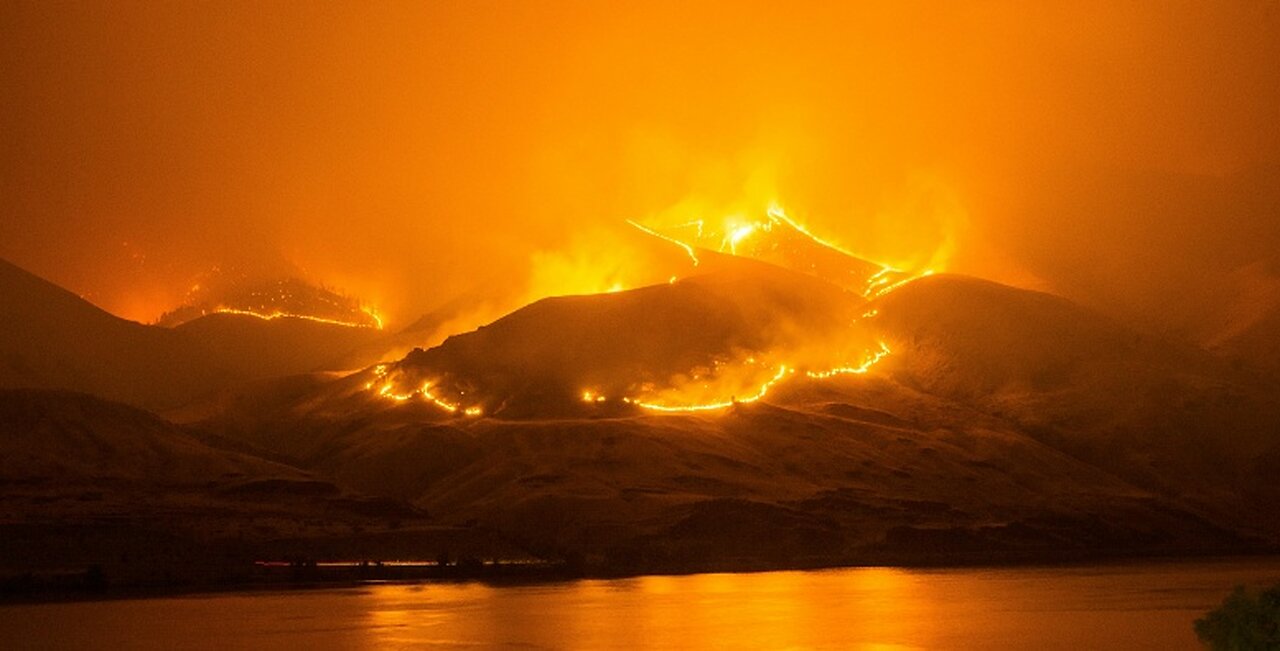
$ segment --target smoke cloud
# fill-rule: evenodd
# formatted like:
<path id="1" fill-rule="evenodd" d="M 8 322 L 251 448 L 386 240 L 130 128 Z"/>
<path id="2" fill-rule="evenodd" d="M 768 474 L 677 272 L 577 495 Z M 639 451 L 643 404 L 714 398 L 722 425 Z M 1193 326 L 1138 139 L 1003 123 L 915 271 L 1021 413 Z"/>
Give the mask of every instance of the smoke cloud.
<path id="1" fill-rule="evenodd" d="M 1198 338 L 1230 326 L 1206 322 L 1204 312 L 1256 313 L 1259 302 L 1274 301 L 1280 238 L 1280 87 L 1273 74 L 1280 57 L 1280 7 L 1275 3 L 993 3 L 962 7 L 926 3 L 833 7 L 828 3 L 640 3 L 624 7 L 591 3 L 443 2 L 339 6 L 249 2 L 132 4 L 6 3 L 0 13 L 0 255 L 131 319 L 150 320 L 177 305 L 195 280 L 215 266 L 292 270 L 378 306 L 394 328 L 496 274 L 534 292 L 594 291 L 613 283 L 615 242 L 630 220 L 759 215 L 772 203 L 848 250 L 894 266 L 937 266 L 1062 293 L 1133 323 Z"/>

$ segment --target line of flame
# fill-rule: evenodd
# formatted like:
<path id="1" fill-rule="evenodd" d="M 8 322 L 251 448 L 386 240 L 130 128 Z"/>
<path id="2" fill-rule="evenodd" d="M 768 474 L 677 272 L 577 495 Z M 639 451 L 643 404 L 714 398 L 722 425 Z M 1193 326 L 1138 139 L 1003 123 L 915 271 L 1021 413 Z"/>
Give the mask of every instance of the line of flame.
<path id="1" fill-rule="evenodd" d="M 431 392 L 431 382 L 425 382 L 421 388 L 402 394 L 392 392 L 393 386 L 392 381 L 386 380 L 376 392 L 379 396 L 399 402 L 404 402 L 418 396 L 449 413 L 456 413 L 461 412 L 467 416 L 480 416 L 483 412 L 481 407 L 473 406 L 464 408 L 460 404 L 451 402 L 440 397 Z M 387 374 L 387 365 L 377 365 L 373 371 L 376 378 L 383 379 Z M 365 385 L 366 389 L 372 390 L 374 382 L 371 381 Z"/>
<path id="2" fill-rule="evenodd" d="M 777 373 L 758 388 L 756 392 L 744 398 L 706 403 L 683 405 L 673 405 L 650 402 L 637 398 L 623 397 L 622 401 L 647 410 L 669 413 L 714 411 L 740 404 L 756 402 L 765 397 L 771 388 L 794 373 L 797 369 L 784 365 L 779 366 Z M 431 383 L 425 383 L 421 388 L 407 394 L 392 393 L 392 383 L 387 380 L 378 391 L 379 395 L 398 401 L 405 401 L 417 395 L 451 413 L 460 411 L 469 416 L 482 415 L 479 407 L 462 408 L 431 393 Z M 916 279 L 933 274 L 932 270 L 888 284 L 887 274 L 901 271 L 884 264 L 881 269 L 867 279 L 866 298 L 877 298 Z M 823 379 L 846 374 L 864 374 L 892 352 L 886 344 L 880 341 L 880 349 L 871 355 L 858 366 L 841 366 L 822 371 L 808 371 L 804 374 L 811 379 Z M 852 257 L 858 257 L 840 247 L 815 235 L 785 214 L 779 206 L 769 206 L 767 213 L 773 223 L 783 223 L 820 245 Z M 678 246 L 685 251 L 695 266 L 701 264 L 693 245 L 658 232 L 628 218 L 627 223 L 645 233 Z M 738 243 L 755 232 L 757 226 L 753 224 L 736 228 L 721 244 L 722 251 L 727 246 L 734 255 Z M 582 401 L 590 403 L 607 402 L 606 396 L 587 390 L 582 393 Z M 386 365 L 379 365 L 374 374 L 380 379 L 386 375 Z M 864 314 L 864 318 L 875 316 L 879 311 L 874 309 Z M 701 238 L 702 224 L 700 220 L 686 225 L 697 224 Z M 381 325 L 381 321 L 376 315 L 365 311 L 373 318 Z M 365 388 L 372 389 L 374 382 L 369 382 Z"/>
<path id="3" fill-rule="evenodd" d="M 884 342 L 880 342 L 880 350 L 875 352 L 872 356 L 865 360 L 861 365 L 854 367 L 850 366 L 833 368 L 825 371 L 817 372 L 810 371 L 805 374 L 812 379 L 824 379 L 843 374 L 865 374 L 876 364 L 891 353 L 890 349 Z"/>
<path id="4" fill-rule="evenodd" d="M 765 211 L 770 221 L 762 222 L 754 222 L 737 226 L 724 236 L 720 244 L 719 251 L 737 255 L 737 248 L 740 243 L 760 230 L 770 230 L 772 224 L 784 223 L 792 229 L 817 244 L 851 257 L 863 259 L 831 241 L 819 237 L 801 224 L 788 216 L 780 206 L 773 204 Z M 862 293 L 864 298 L 873 299 L 884 295 L 916 279 L 933 274 L 933 270 L 927 270 L 919 274 L 891 283 L 888 274 L 904 272 L 900 269 L 881 263 L 881 269 L 866 279 L 866 285 Z M 628 218 L 627 223 L 645 233 L 680 247 L 690 258 L 695 266 L 699 266 L 700 261 L 696 254 L 696 245 L 659 232 Z M 697 225 L 698 231 L 697 240 L 703 237 L 703 220 L 695 220 L 679 226 Z"/>
<path id="5" fill-rule="evenodd" d="M 736 404 L 756 402 L 764 397 L 770 388 L 785 378 L 789 374 L 794 373 L 794 369 L 782 364 L 775 375 L 758 389 L 756 393 L 744 398 L 721 402 L 689 405 L 668 405 L 646 402 L 642 400 L 623 397 L 623 401 L 649 410 L 664 412 L 690 412 L 709 411 L 723 409 Z"/>
<path id="6" fill-rule="evenodd" d="M 622 401 L 647 410 L 667 413 L 712 411 L 724 409 L 734 405 L 757 402 L 766 396 L 771 388 L 795 373 L 796 369 L 785 364 L 778 367 L 778 371 L 752 394 L 746 397 L 714 402 L 683 405 L 664 404 L 623 396 Z M 482 409 L 477 406 L 462 408 L 459 404 L 450 402 L 432 393 L 430 382 L 425 383 L 421 388 L 405 394 L 393 393 L 391 381 L 385 381 L 377 391 L 378 395 L 400 402 L 419 396 L 449 413 L 461 412 L 468 416 L 482 416 Z M 812 379 L 823 379 L 846 374 L 864 374 L 892 352 L 886 343 L 880 341 L 880 349 L 872 354 L 858 366 L 837 367 L 823 371 L 808 371 L 805 375 Z M 607 397 L 586 389 L 581 395 L 582 402 L 601 403 L 607 401 Z M 373 370 L 378 379 L 386 376 L 386 365 L 380 365 Z M 365 387 L 371 390 L 375 382 L 369 382 Z"/>
<path id="7" fill-rule="evenodd" d="M 632 220 L 629 219 L 625 221 L 632 226 L 645 233 L 679 246 L 685 251 L 692 261 L 695 267 L 699 265 L 700 261 L 696 254 L 694 247 L 684 242 L 657 232 Z"/>
<path id="8" fill-rule="evenodd" d="M 625 396 L 621 401 L 649 410 L 669 413 L 676 412 L 696 412 L 720 410 L 736 404 L 756 402 L 763 398 L 773 386 L 784 380 L 790 375 L 795 373 L 795 369 L 783 364 L 774 376 L 760 386 L 756 392 L 745 398 L 707 403 L 684 405 L 672 405 L 646 401 Z M 865 374 L 875 365 L 891 354 L 891 350 L 886 343 L 880 341 L 880 349 L 872 354 L 859 366 L 848 366 L 832 368 L 825 371 L 808 371 L 805 375 L 812 379 L 825 379 L 839 375 L 850 374 Z M 582 402 L 593 403 L 605 402 L 607 398 L 588 389 L 582 393 Z"/>
<path id="9" fill-rule="evenodd" d="M 931 268 L 917 275 L 911 276 L 885 286 L 874 292 L 869 298 L 879 298 L 909 283 L 924 277 L 930 276 L 936 273 Z"/>
<path id="10" fill-rule="evenodd" d="M 775 221 L 780 221 L 784 222 L 797 231 L 819 244 L 848 256 L 857 258 L 860 257 L 829 241 L 822 239 L 811 232 L 806 228 L 786 215 L 783 209 L 779 205 L 773 204 L 767 210 L 767 215 Z"/>
<path id="11" fill-rule="evenodd" d="M 367 315 L 374 319 L 375 325 L 365 324 L 300 314 L 281 312 L 264 313 L 227 307 L 220 307 L 210 312 L 216 314 L 228 314 L 249 316 L 268 321 L 284 318 L 290 318 L 346 327 L 361 328 L 382 329 L 382 320 L 370 311 L 361 310 Z"/>

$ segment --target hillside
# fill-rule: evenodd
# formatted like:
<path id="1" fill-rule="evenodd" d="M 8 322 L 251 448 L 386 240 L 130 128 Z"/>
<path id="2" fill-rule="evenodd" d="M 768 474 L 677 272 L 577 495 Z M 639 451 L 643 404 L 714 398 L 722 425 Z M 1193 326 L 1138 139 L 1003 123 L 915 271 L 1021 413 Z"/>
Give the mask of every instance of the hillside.
<path id="1" fill-rule="evenodd" d="M 465 378 L 504 401 L 478 418 L 446 414 L 424 399 L 389 400 L 366 388 L 366 373 L 267 402 L 249 399 L 203 421 L 202 427 L 288 456 L 301 466 L 363 491 L 409 500 L 453 522 L 476 521 L 550 554 L 587 554 L 608 566 L 673 567 L 772 566 L 776 564 L 1066 557 L 1123 553 L 1181 553 L 1253 549 L 1278 544 L 1274 460 L 1280 459 L 1275 396 L 1202 351 L 1145 336 L 1060 298 L 970 278 L 942 275 L 919 279 L 869 303 L 829 285 L 763 265 L 750 274 L 713 274 L 629 292 L 542 301 L 430 350 L 413 352 L 401 365 L 429 377 Z M 660 378 L 735 348 L 760 352 L 797 346 L 806 335 L 829 341 L 833 332 L 886 343 L 893 353 L 866 373 L 819 379 L 797 376 L 777 385 L 763 401 L 699 414 L 658 414 L 616 401 L 571 405 L 576 386 L 649 373 Z"/>
<path id="2" fill-rule="evenodd" d="M 884 370 L 907 386 L 1004 418 L 1040 439 L 1151 486 L 1178 493 L 1184 484 L 1209 480 L 1237 492 L 1277 486 L 1267 461 L 1280 445 L 1280 398 L 1270 386 L 1201 350 L 1144 335 L 1055 296 L 1015 289 L 972 278 L 938 276 L 918 280 L 874 302 L 880 315 L 872 322 L 896 349 Z"/>
<path id="3" fill-rule="evenodd" d="M 441 551 L 499 554 L 511 548 L 485 532 L 440 525 L 425 512 L 396 500 L 352 491 L 310 472 L 257 456 L 253 447 L 179 427 L 141 410 L 86 395 L 61 391 L 0 390 L 0 573 L 0 579 L 23 573 L 53 576 L 97 565 L 109 580 L 135 584 L 235 579 L 252 569 L 252 560 L 326 555 L 353 558 L 391 558 L 407 554 L 431 558 Z"/>
<path id="4" fill-rule="evenodd" d="M 433 349 L 415 351 L 394 367 L 398 384 L 409 388 L 428 380 L 445 395 L 457 395 L 459 401 L 475 400 L 488 413 L 511 417 L 533 417 L 580 412 L 583 390 L 619 397 L 718 380 L 721 367 L 750 365 L 747 360 L 761 358 L 754 375 L 768 377 L 774 369 L 764 365 L 767 357 L 793 364 L 816 355 L 822 357 L 847 347 L 860 350 L 875 344 L 852 328 L 864 304 L 862 297 L 806 276 L 757 263 L 745 263 L 732 270 L 696 276 L 666 284 L 603 295 L 557 297 L 536 302 L 471 333 L 453 336 Z"/>
<path id="5" fill-rule="evenodd" d="M 265 320 L 239 315 L 207 315 L 174 329 L 145 325 L 114 317 L 72 293 L 0 260 L 0 388 L 40 388 L 79 391 L 151 409 L 169 409 L 252 379 L 334 368 L 345 352 L 379 337 L 378 331 L 290 319 Z"/>
<path id="6" fill-rule="evenodd" d="M 178 332 L 123 320 L 104 312 L 75 295 L 5 262 L 0 260 L 0 387 L 58 388 L 84 392 L 132 404 L 156 407 L 171 407 L 238 379 L 210 353 L 195 346 Z"/>
<path id="7" fill-rule="evenodd" d="M 183 338 L 230 370 L 236 377 L 248 379 L 268 378 L 315 371 L 346 370 L 352 367 L 344 366 L 351 351 L 365 347 L 374 347 L 386 337 L 380 330 L 362 327 L 348 327 L 301 319 L 283 318 L 264 320 L 253 316 L 232 314 L 210 314 L 181 324 L 174 328 Z"/>
<path id="8" fill-rule="evenodd" d="M 0 396 L 5 460 L 0 467 L 15 559 L 45 548 L 58 526 L 90 531 L 108 517 L 130 522 L 99 545 L 113 550 L 177 526 L 179 539 L 212 541 L 241 555 L 287 550 L 334 554 L 383 553 L 395 548 L 418 559 L 444 547 L 583 560 L 603 571 L 769 567 L 811 564 L 1064 558 L 1116 554 L 1175 554 L 1269 549 L 1280 543 L 1279 408 L 1270 385 L 1201 350 L 1147 336 L 1060 298 L 966 277 L 939 275 L 915 280 L 872 300 L 814 276 L 747 259 L 708 255 L 705 273 L 631 291 L 544 299 L 400 361 L 348 375 L 288 372 L 325 367 L 325 355 L 374 333 L 293 320 L 213 314 L 171 330 L 124 322 L 12 267 L 5 274 L 11 355 L 49 354 L 53 380 L 185 407 L 164 412 L 181 427 L 138 410 L 75 394 L 12 390 Z M 692 400 L 703 394 L 725 401 L 703 413 L 662 413 L 643 400 Z M 856 363 L 869 350 L 890 352 L 874 364 L 833 376 L 807 373 Z M 39 558 L 96 558 L 90 551 L 58 548 Z M 766 395 L 752 388 L 764 379 L 773 385 Z"/>

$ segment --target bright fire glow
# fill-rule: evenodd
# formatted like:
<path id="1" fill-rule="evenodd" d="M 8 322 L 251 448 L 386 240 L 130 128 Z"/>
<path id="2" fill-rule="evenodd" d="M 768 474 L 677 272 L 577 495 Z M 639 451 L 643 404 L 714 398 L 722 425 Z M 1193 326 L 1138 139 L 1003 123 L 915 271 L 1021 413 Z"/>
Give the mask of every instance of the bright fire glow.
<path id="1" fill-rule="evenodd" d="M 823 379 L 844 374 L 865 374 L 876 364 L 882 359 L 890 354 L 890 350 L 884 342 L 880 342 L 880 350 L 876 351 L 861 364 L 857 366 L 846 366 L 833 368 L 828 370 L 819 372 L 810 371 L 805 374 L 809 377 L 816 379 Z"/>
<path id="2" fill-rule="evenodd" d="M 799 233 L 807 237 L 816 243 L 851 257 L 859 257 L 836 245 L 813 234 L 806 228 L 786 215 L 782 208 L 775 204 L 768 208 L 767 214 L 774 223 L 783 222 Z"/>
<path id="3" fill-rule="evenodd" d="M 711 412 L 762 400 L 774 387 L 791 377 L 799 375 L 812 380 L 823 380 L 843 375 L 863 375 L 891 354 L 890 346 L 880 341 L 877 349 L 867 352 L 861 361 L 831 366 L 797 362 L 793 358 L 774 366 L 768 362 L 757 363 L 755 356 L 747 357 L 737 370 L 721 368 L 721 362 L 716 362 L 714 371 L 704 375 L 696 373 L 683 385 L 655 390 L 650 384 L 632 395 L 610 396 L 595 388 L 583 389 L 579 396 L 581 402 L 594 405 L 617 401 L 649 411 L 661 413 Z M 740 247 L 752 238 L 783 226 L 821 246 L 851 257 L 856 257 L 834 244 L 815 235 L 775 205 L 767 209 L 767 220 L 748 222 L 739 218 L 728 220 L 718 249 L 722 253 L 739 255 Z M 479 406 L 464 407 L 461 402 L 446 397 L 440 393 L 440 387 L 428 381 L 406 393 L 398 393 L 385 365 L 374 368 L 375 380 L 368 383 L 366 388 L 387 399 L 400 402 L 416 399 L 424 400 L 447 412 L 478 416 L 483 412 Z M 914 276 L 889 265 L 882 265 L 866 278 L 862 295 L 869 299 L 881 296 L 918 278 L 932 274 L 932 269 Z M 698 235 L 688 242 L 628 219 L 628 224 L 645 233 L 681 248 L 696 267 L 700 262 L 697 251 L 704 234 L 703 220 L 684 223 L 681 228 L 696 226 Z M 878 309 L 869 309 L 862 314 L 863 319 L 878 315 Z M 615 283 L 605 291 L 610 292 L 620 291 L 623 285 Z M 668 283 L 676 282 L 677 276 L 670 276 Z"/>
<path id="4" fill-rule="evenodd" d="M 917 279 L 933 275 L 935 273 L 933 269 L 928 269 L 920 274 L 913 276 L 909 276 L 892 284 L 888 284 L 874 290 L 870 298 L 877 298 L 889 293 Z"/>
<path id="5" fill-rule="evenodd" d="M 699 265 L 700 261 L 693 246 L 677 239 L 664 235 L 655 231 L 632 220 L 626 220 L 630 225 L 645 233 L 663 240 L 682 248 L 687 254 L 695 267 Z"/>
<path id="6" fill-rule="evenodd" d="M 756 228 L 755 224 L 748 224 L 735 227 L 730 232 L 727 237 L 728 247 L 733 254 L 737 255 L 737 244 L 755 232 Z"/>
<path id="7" fill-rule="evenodd" d="M 733 397 L 705 402 L 682 404 L 662 402 L 652 399 L 629 397 L 620 398 L 623 402 L 651 411 L 667 413 L 717 411 L 736 405 L 757 402 L 766 396 L 770 389 L 797 372 L 795 365 L 781 364 L 773 375 L 744 397 Z M 879 349 L 870 354 L 858 365 L 841 366 L 821 371 L 806 371 L 805 376 L 812 379 L 820 380 L 847 374 L 866 374 L 878 363 L 892 353 L 886 342 L 880 342 Z M 580 396 L 583 403 L 599 403 L 608 401 L 607 397 L 593 390 L 584 390 Z M 754 358 L 749 358 L 746 363 L 754 365 Z"/>
<path id="8" fill-rule="evenodd" d="M 267 313 L 224 307 L 213 309 L 211 313 L 220 314 L 229 314 L 249 316 L 268 321 L 284 318 L 297 319 L 345 327 L 382 329 L 383 325 L 380 317 L 373 311 L 367 309 L 361 310 L 374 321 L 374 325 L 325 318 L 308 315 L 288 313 L 279 311 Z"/>
<path id="9" fill-rule="evenodd" d="M 376 380 L 366 383 L 365 388 L 373 391 L 377 379 L 382 381 L 376 392 L 378 396 L 398 402 L 404 402 L 419 397 L 439 408 L 449 413 L 461 413 L 467 416 L 479 416 L 483 414 L 482 408 L 477 405 L 464 407 L 459 403 L 448 400 L 432 391 L 432 382 L 425 382 L 422 386 L 407 393 L 395 393 L 392 380 L 387 379 L 388 370 L 386 365 L 377 365 L 373 371 Z"/>
<path id="10" fill-rule="evenodd" d="M 647 234 L 680 247 L 697 266 L 700 261 L 697 254 L 697 248 L 708 248 L 707 243 L 720 253 L 753 257 L 751 251 L 743 251 L 743 245 L 759 234 L 773 232 L 776 227 L 785 226 L 790 232 L 805 238 L 819 246 L 857 260 L 866 260 L 831 241 L 818 236 L 790 216 L 775 203 L 766 210 L 766 218 L 761 220 L 748 220 L 737 215 L 724 219 L 718 246 L 706 241 L 711 234 L 706 233 L 705 220 L 699 219 L 660 231 L 631 220 L 626 220 L 630 225 Z M 887 264 L 879 264 L 880 269 L 867 278 L 863 287 L 857 289 L 867 299 L 880 296 L 904 285 L 911 280 L 933 273 L 933 269 L 915 274 Z M 671 232 L 696 226 L 696 235 L 682 238 Z"/>
<path id="11" fill-rule="evenodd" d="M 786 377 L 796 371 L 782 364 L 774 376 L 762 384 L 756 392 L 746 397 L 740 398 L 732 398 L 728 400 L 708 403 L 683 405 L 673 405 L 650 402 L 641 399 L 623 398 L 623 401 L 648 410 L 663 412 L 689 412 L 710 411 L 724 409 L 736 404 L 756 402 L 765 396 L 771 387 L 782 381 Z"/>

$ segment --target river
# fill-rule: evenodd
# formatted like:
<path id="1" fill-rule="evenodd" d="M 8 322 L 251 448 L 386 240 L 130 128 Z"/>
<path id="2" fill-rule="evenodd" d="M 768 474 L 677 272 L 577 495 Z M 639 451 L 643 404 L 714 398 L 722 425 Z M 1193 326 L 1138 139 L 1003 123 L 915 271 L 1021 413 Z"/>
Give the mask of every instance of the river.
<path id="1" fill-rule="evenodd" d="M 1218 603 L 1235 584 L 1268 585 L 1280 582 L 1280 558 L 1181 562 L 1152 562 L 1063 567 L 930 569 L 856 568 L 814 571 L 684 575 L 501 586 L 473 583 L 363 585 L 358 588 L 239 593 L 0 606 L 0 649 L 371 649 L 404 648 L 621 649 L 644 648 L 677 649 L 763 648 L 770 649 L 1022 649 L 1199 648 L 1191 622 Z"/>

